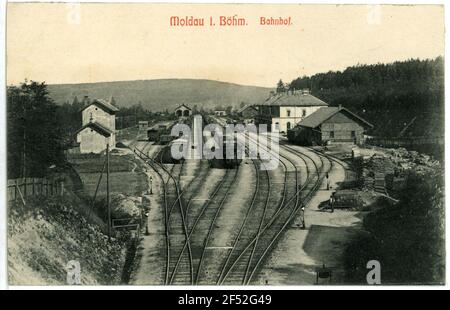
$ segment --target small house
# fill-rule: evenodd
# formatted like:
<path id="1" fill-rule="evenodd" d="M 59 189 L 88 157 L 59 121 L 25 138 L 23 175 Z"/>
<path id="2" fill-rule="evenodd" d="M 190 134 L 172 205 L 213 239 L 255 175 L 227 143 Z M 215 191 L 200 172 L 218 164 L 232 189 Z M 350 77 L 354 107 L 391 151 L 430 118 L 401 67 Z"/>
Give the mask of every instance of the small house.
<path id="1" fill-rule="evenodd" d="M 138 129 L 141 130 L 147 130 L 148 126 L 148 121 L 139 121 L 138 124 Z"/>
<path id="2" fill-rule="evenodd" d="M 81 110 L 82 116 L 82 126 L 76 133 L 76 140 L 80 148 L 80 153 L 101 153 L 106 149 L 106 145 L 109 144 L 110 148 L 114 148 L 116 143 L 115 128 L 115 115 L 118 110 L 119 109 L 110 102 L 114 99 L 112 97 L 109 102 L 102 99 L 96 99 L 89 103 Z"/>

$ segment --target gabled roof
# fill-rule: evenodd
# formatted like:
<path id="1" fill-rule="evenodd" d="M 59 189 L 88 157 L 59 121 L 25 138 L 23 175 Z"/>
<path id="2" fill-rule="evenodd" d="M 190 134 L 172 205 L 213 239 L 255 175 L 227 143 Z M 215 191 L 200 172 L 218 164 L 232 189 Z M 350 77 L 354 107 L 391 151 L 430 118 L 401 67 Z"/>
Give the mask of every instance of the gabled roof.
<path id="1" fill-rule="evenodd" d="M 174 109 L 177 110 L 182 107 L 184 107 L 189 110 L 191 110 L 191 108 L 190 108 L 186 105 L 184 103 L 180 105 L 176 108 Z"/>
<path id="2" fill-rule="evenodd" d="M 81 111 L 85 110 L 88 107 L 92 105 L 96 105 L 101 108 L 107 112 L 111 114 L 113 114 L 118 111 L 120 110 L 111 103 L 103 99 L 94 99 L 91 103 L 84 107 L 83 107 Z"/>
<path id="3" fill-rule="evenodd" d="M 100 124 L 96 122 L 91 122 L 81 127 L 75 134 L 77 134 L 83 130 L 88 127 L 96 131 L 102 135 L 106 137 L 107 137 L 111 136 L 112 132 L 107 128 Z"/>
<path id="4" fill-rule="evenodd" d="M 297 92 L 293 94 L 289 93 L 279 94 L 271 97 L 266 100 L 262 105 L 277 106 L 302 106 L 306 107 L 313 106 L 328 106 L 327 103 L 312 95 L 308 93 Z"/>
<path id="5" fill-rule="evenodd" d="M 257 111 L 257 108 L 255 106 L 251 105 L 246 105 L 244 106 L 237 111 L 239 113 L 241 113 L 246 110 L 250 108 L 256 111 Z"/>
<path id="6" fill-rule="evenodd" d="M 336 114 L 340 112 L 343 112 L 358 120 L 362 123 L 368 127 L 373 128 L 373 125 L 368 122 L 362 118 L 353 113 L 347 109 L 342 107 L 322 107 L 302 120 L 302 121 L 297 124 L 297 126 L 307 127 L 312 128 L 316 128 L 324 122 L 329 119 Z"/>

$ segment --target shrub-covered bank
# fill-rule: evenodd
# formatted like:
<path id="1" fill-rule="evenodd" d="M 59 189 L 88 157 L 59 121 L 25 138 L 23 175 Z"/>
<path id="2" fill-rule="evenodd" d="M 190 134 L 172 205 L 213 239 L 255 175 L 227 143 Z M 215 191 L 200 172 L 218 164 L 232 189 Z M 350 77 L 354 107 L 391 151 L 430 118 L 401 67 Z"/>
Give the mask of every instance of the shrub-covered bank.
<path id="1" fill-rule="evenodd" d="M 408 175 L 406 187 L 401 193 L 398 204 L 373 211 L 365 217 L 363 225 L 367 233 L 361 235 L 349 245 L 345 252 L 346 282 L 365 284 L 368 270 L 365 265 L 371 260 L 378 260 L 381 265 L 381 278 L 382 284 L 444 284 L 445 270 L 445 229 L 443 173 L 441 169 L 432 169 L 419 172 L 411 170 Z"/>

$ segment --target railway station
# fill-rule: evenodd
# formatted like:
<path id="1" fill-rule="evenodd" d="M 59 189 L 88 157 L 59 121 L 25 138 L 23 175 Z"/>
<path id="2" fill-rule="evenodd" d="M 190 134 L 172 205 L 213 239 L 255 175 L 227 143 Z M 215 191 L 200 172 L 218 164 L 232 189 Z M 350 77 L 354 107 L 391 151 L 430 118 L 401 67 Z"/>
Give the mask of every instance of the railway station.
<path id="1" fill-rule="evenodd" d="M 200 153 L 210 134 L 202 133 L 207 124 L 217 124 L 223 128 L 238 121 L 215 112 L 208 115 L 193 115 L 182 122 L 190 128 L 189 137 L 171 136 L 172 129 L 179 125 L 178 121 L 156 124 L 147 130 L 148 143 L 141 141 L 134 145 L 133 153 L 147 165 L 152 178 L 152 204 L 157 204 L 163 222 L 150 223 L 150 227 L 156 225 L 166 230 L 165 236 L 158 242 L 166 245 L 164 252 L 157 262 L 161 272 L 157 277 L 161 283 L 169 285 L 242 284 L 263 284 L 267 281 L 265 265 L 288 227 L 300 223 L 298 232 L 304 237 L 315 220 L 308 218 L 310 212 L 308 206 L 317 199 L 328 200 L 334 190 L 325 189 L 329 177 L 334 187 L 345 175 L 347 164 L 336 158 L 324 154 L 312 148 L 290 144 L 287 139 L 281 138 L 277 156 L 279 162 L 275 170 L 265 170 L 266 160 L 259 156 L 249 157 L 249 142 L 259 147 L 258 155 L 264 153 L 274 155 L 275 149 L 271 149 L 271 140 L 276 138 L 273 133 L 264 133 L 265 144 L 261 144 L 262 139 L 257 132 L 243 132 L 230 139 L 223 133 L 219 153 L 225 151 L 229 142 L 233 143 L 234 158 L 206 159 Z M 177 161 L 170 160 L 171 148 L 190 152 L 192 156 Z M 134 284 L 145 283 L 144 267 L 138 267 Z M 237 147 L 241 142 L 244 147 L 244 159 L 237 159 Z"/>
<path id="2" fill-rule="evenodd" d="M 445 7 L 441 5 L 307 5 L 111 3 L 35 3 L 7 0 L 5 28 L 7 63 L 5 79 L 5 224 L 5 251 L 0 277 L 12 286 L 118 285 L 155 286 L 250 286 L 429 285 L 446 284 L 445 193 L 445 63 Z M 191 294 L 177 291 L 179 304 L 213 306 L 219 303 L 212 295 L 197 299 Z M 268 304 L 267 299 L 244 295 L 250 303 Z M 228 304 L 242 304 L 238 294 L 229 293 Z"/>

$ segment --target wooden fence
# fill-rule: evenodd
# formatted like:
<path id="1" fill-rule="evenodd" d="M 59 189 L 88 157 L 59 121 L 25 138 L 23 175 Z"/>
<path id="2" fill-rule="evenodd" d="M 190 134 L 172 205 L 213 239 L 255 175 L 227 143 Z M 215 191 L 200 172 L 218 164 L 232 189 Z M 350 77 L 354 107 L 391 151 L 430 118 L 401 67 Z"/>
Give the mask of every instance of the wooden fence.
<path id="1" fill-rule="evenodd" d="M 444 145 L 444 137 L 419 137 L 397 138 L 388 138 L 372 137 L 366 139 L 366 143 L 373 145 L 388 147 L 409 147 L 421 145 Z"/>
<path id="2" fill-rule="evenodd" d="M 43 178 L 21 178 L 17 179 L 12 179 L 7 181 L 7 192 L 8 202 L 13 201 L 31 196 L 50 196 L 60 194 L 62 194 L 64 190 L 64 183 L 62 179 L 53 179 L 51 180 Z"/>

